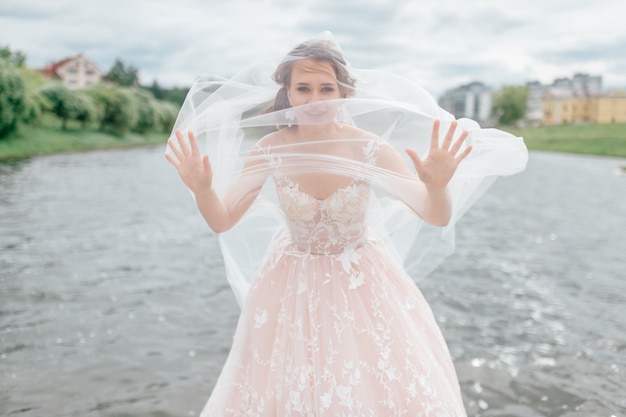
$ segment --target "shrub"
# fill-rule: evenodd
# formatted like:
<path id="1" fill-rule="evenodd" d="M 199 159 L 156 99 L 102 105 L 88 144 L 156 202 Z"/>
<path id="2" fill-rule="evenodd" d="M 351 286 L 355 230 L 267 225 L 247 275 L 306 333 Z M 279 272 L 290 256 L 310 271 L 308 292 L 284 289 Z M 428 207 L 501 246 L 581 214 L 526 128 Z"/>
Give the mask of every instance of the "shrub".
<path id="1" fill-rule="evenodd" d="M 26 114 L 27 110 L 27 95 L 23 80 L 20 74 L 12 64 L 4 59 L 0 59 L 0 138 L 1 138 L 16 130 L 20 122 Z"/>

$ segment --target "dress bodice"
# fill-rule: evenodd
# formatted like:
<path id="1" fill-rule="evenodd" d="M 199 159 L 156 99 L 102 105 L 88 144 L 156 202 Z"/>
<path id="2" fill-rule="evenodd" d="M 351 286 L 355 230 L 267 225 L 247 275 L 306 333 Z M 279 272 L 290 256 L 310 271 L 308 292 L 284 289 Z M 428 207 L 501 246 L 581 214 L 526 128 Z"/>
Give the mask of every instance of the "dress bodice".
<path id="1" fill-rule="evenodd" d="M 299 184 L 284 176 L 275 177 L 280 205 L 285 214 L 292 241 L 296 244 L 299 250 L 316 254 L 326 254 L 342 252 L 346 248 L 358 245 L 365 235 L 365 223 L 370 187 L 367 183 L 357 180 L 352 181 L 349 185 L 339 188 L 325 199 L 318 199 L 301 190 Z"/>
<path id="2" fill-rule="evenodd" d="M 283 154 L 276 154 L 266 148 L 261 149 L 273 170 L 272 176 L 275 183 L 280 207 L 285 216 L 291 240 L 301 252 L 326 255 L 343 252 L 347 249 L 358 247 L 366 238 L 366 218 L 371 190 L 371 184 L 357 175 L 346 185 L 341 186 L 325 198 L 317 198 L 303 190 L 300 183 L 286 173 L 285 160 L 289 158 Z M 354 142 L 353 156 L 348 162 L 362 168 L 375 164 L 377 151 L 380 145 L 378 141 L 372 140 L 365 142 Z"/>

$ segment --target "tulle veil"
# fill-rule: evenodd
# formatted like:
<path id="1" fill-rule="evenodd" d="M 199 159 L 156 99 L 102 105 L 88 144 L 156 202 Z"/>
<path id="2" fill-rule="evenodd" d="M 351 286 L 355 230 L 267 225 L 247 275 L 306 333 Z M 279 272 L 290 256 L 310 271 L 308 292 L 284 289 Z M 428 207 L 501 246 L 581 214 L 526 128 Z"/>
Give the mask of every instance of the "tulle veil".
<path id="1" fill-rule="evenodd" d="M 271 77 L 279 63 L 302 58 L 290 55 L 270 58 L 250 66 L 229 79 L 199 78 L 192 86 L 179 113 L 172 134 L 177 130 L 194 132 L 201 146 L 202 153 L 208 153 L 213 169 L 215 190 L 222 196 L 236 184 L 238 197 L 234 204 L 244 203 L 251 190 L 263 187 L 246 213 L 234 228 L 218 236 L 228 280 L 241 306 L 250 284 L 273 241 L 289 232 L 271 178 L 272 158 L 279 158 L 281 166 L 295 176 L 328 173 L 372 183 L 368 214 L 368 226 L 385 244 L 398 263 L 402 264 L 412 278 L 418 280 L 426 276 L 454 250 L 456 224 L 477 199 L 490 187 L 497 177 L 514 174 L 525 169 L 528 153 L 522 139 L 500 130 L 481 128 L 477 122 L 467 119 L 458 119 L 457 135 L 463 130 L 469 131 L 467 143 L 473 147 L 472 152 L 459 166 L 448 187 L 453 204 L 452 219 L 446 227 L 434 227 L 419 218 L 419 196 L 409 194 L 407 184 L 417 179 L 403 177 L 356 157 L 311 152 L 309 145 L 320 139 L 274 147 L 261 153 L 253 151 L 265 135 L 280 128 L 308 123 L 322 123 L 319 119 L 312 122 L 293 118 L 293 109 L 273 109 L 272 105 L 280 87 Z M 423 157 L 428 153 L 433 120 L 440 120 L 440 139 L 444 136 L 455 116 L 442 109 L 428 92 L 412 81 L 381 70 L 362 70 L 346 65 L 351 77 L 356 81 L 349 97 L 328 103 L 336 110 L 331 117 L 377 136 L 384 145 L 392 147 L 403 155 L 406 147 L 412 147 Z M 366 151 L 372 144 L 371 136 L 347 138 L 323 138 L 332 141 L 350 141 Z M 332 34 L 325 32 L 314 37 L 312 41 L 322 40 L 341 50 Z M 242 174 L 244 164 L 254 158 L 265 159 L 263 164 Z"/>

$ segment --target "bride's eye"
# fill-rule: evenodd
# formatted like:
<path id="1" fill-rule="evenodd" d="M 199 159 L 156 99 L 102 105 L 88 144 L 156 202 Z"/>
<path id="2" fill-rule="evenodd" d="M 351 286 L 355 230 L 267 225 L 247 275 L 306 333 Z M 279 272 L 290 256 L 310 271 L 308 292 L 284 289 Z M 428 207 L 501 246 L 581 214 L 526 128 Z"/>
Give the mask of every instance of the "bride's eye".
<path id="1" fill-rule="evenodd" d="M 299 87 L 297 90 L 301 92 L 308 92 L 309 90 L 309 88 L 307 87 L 301 86 L 303 87 Z"/>
<path id="2" fill-rule="evenodd" d="M 322 92 L 328 93 L 330 92 L 334 92 L 334 88 L 332 87 L 324 87 L 323 89 L 322 87 Z"/>

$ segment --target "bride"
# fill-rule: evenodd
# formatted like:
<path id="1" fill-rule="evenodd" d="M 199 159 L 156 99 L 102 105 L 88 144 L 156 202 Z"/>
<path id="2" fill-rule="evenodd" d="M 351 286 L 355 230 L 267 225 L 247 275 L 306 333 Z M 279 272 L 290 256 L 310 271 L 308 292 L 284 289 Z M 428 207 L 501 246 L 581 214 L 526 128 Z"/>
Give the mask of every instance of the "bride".
<path id="1" fill-rule="evenodd" d="M 227 274 L 242 308 L 231 351 L 201 416 L 465 416 L 459 385 L 446 345 L 429 306 L 405 269 L 415 271 L 414 277 L 424 276 L 452 249 L 454 224 L 497 175 L 509 175 L 523 169 L 528 155 L 521 139 L 496 130 L 483 130 L 470 120 L 456 120 L 436 105 L 429 95 L 409 81 L 385 73 L 350 69 L 337 45 L 327 33 L 301 44 L 282 59 L 269 78 L 264 62 L 224 81 L 198 81 L 191 89 L 177 121 L 166 155 L 193 195 L 202 216 L 219 237 Z M 406 158 L 395 148 L 406 143 Z"/>

